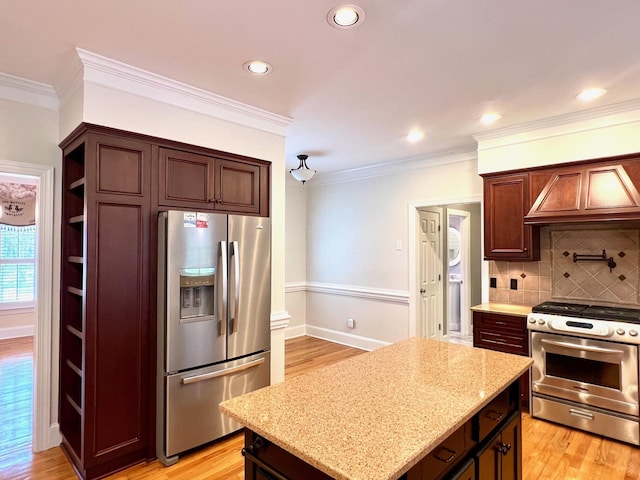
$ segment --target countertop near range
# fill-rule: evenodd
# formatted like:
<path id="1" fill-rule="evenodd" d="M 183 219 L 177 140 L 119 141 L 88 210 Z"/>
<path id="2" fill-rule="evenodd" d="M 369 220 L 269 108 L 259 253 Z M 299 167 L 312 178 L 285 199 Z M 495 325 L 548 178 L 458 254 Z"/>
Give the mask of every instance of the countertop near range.
<path id="1" fill-rule="evenodd" d="M 251 430 L 334 478 L 344 480 L 381 480 L 396 479 L 417 463 L 525 372 L 531 362 L 529 358 L 422 338 L 411 338 L 224 402 L 219 406 L 223 412 Z"/>
<path id="2" fill-rule="evenodd" d="M 511 304 L 493 303 L 484 303 L 471 307 L 472 311 L 509 315 L 525 317 L 530 313 L 532 308 L 531 306 Z"/>

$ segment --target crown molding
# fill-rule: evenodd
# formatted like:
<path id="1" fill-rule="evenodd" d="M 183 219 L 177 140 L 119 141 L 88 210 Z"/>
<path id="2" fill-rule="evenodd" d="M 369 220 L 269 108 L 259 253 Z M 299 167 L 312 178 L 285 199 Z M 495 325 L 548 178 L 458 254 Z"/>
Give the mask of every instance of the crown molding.
<path id="1" fill-rule="evenodd" d="M 58 110 L 59 102 L 56 93 L 52 86 L 4 73 L 0 73 L 0 98 L 8 100 L 54 110 Z"/>
<path id="2" fill-rule="evenodd" d="M 360 180 L 368 178 L 390 175 L 447 164 L 459 163 L 464 161 L 477 160 L 477 145 L 473 143 L 452 148 L 441 150 L 418 156 L 408 158 L 400 161 L 388 162 L 335 172 L 325 173 L 318 173 L 312 180 L 308 182 L 310 187 L 341 183 Z"/>
<path id="3" fill-rule="evenodd" d="M 269 112 L 189 85 L 76 47 L 77 53 L 83 68 L 83 77 L 84 81 L 133 94 L 217 118 L 285 137 L 286 127 L 291 123 L 292 118 Z"/>
<path id="4" fill-rule="evenodd" d="M 479 143 L 495 140 L 520 134 L 524 134 L 545 129 L 574 124 L 580 122 L 586 122 L 608 116 L 627 114 L 631 112 L 640 112 L 640 99 L 634 99 L 628 101 L 602 106 L 567 114 L 550 117 L 533 121 L 480 133 L 472 134 L 473 138 Z"/>

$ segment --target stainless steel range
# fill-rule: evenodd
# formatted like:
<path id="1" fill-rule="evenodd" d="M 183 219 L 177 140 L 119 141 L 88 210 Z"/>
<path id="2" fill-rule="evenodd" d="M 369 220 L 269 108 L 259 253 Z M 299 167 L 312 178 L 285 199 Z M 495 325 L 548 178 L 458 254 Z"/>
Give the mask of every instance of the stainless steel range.
<path id="1" fill-rule="evenodd" d="M 638 355 L 640 342 L 640 309 L 582 305 L 554 302 L 546 302 L 533 308 L 527 323 L 529 329 L 533 362 L 531 378 L 531 415 L 640 446 L 640 417 L 638 391 L 639 383 Z"/>

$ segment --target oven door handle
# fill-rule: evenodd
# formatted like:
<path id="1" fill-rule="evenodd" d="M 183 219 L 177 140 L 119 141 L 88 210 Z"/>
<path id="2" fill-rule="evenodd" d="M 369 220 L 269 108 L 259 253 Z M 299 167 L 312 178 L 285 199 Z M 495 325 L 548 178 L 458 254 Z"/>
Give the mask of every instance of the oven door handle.
<path id="1" fill-rule="evenodd" d="M 563 342 L 545 339 L 541 339 L 542 343 L 554 346 L 572 349 L 575 350 L 586 351 L 596 353 L 608 354 L 623 355 L 625 352 L 621 350 L 590 346 L 581 345 L 577 345 L 572 343 L 567 342 Z"/>

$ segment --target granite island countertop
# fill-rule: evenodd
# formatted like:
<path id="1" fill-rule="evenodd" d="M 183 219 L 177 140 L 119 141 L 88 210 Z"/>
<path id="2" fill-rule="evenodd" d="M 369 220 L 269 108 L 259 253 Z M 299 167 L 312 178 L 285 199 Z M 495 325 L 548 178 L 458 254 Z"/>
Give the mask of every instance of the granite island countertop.
<path id="1" fill-rule="evenodd" d="M 227 401 L 220 404 L 221 411 L 258 434 L 334 478 L 341 480 L 395 480 L 417 463 L 524 373 L 531 363 L 531 358 L 422 338 L 410 339 L 369 352 Z"/>

